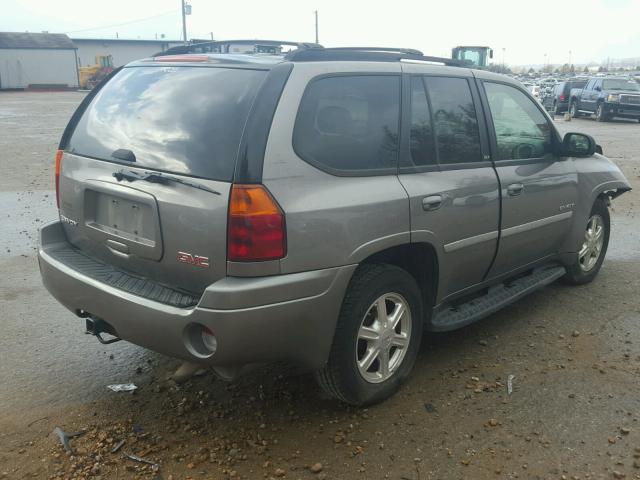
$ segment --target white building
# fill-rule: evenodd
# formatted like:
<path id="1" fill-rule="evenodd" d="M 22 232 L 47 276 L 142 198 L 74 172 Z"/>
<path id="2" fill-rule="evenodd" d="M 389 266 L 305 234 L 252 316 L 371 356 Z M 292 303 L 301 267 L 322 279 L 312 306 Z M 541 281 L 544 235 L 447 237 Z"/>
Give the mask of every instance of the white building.
<path id="1" fill-rule="evenodd" d="M 81 38 L 73 38 L 72 40 L 77 49 L 78 67 L 96 65 L 96 55 L 111 55 L 113 59 L 113 66 L 116 67 L 127 64 L 132 61 L 152 56 L 173 46 L 182 45 L 182 41 L 158 40 L 120 39 L 103 39 Z"/>
<path id="2" fill-rule="evenodd" d="M 78 88 L 78 75 L 76 67 L 76 50 L 74 45 L 66 34 L 0 32 L 0 89 L 49 88 Z"/>

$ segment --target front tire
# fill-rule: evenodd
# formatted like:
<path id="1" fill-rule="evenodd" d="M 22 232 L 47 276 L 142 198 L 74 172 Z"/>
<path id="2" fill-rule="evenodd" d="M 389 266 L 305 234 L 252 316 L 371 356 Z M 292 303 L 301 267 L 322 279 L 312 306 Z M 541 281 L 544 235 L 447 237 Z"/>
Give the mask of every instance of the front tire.
<path id="1" fill-rule="evenodd" d="M 359 406 L 374 404 L 392 396 L 408 376 L 414 366 L 421 342 L 424 323 L 420 290 L 414 278 L 405 270 L 389 264 L 364 264 L 354 273 L 343 302 L 327 364 L 316 375 L 318 383 L 327 394 L 348 404 Z"/>
<path id="2" fill-rule="evenodd" d="M 608 246 L 610 233 L 610 217 L 607 205 L 603 198 L 598 198 L 592 208 L 585 230 L 583 241 L 578 253 L 578 258 L 576 263 L 567 268 L 567 272 L 564 277 L 565 282 L 574 285 L 581 285 L 591 282 L 597 275 L 601 267 L 605 257 Z"/>
<path id="3" fill-rule="evenodd" d="M 597 108 L 596 113 L 596 121 L 600 122 L 604 122 L 608 120 L 607 116 L 604 111 L 604 108 L 602 103 L 600 103 Z"/>

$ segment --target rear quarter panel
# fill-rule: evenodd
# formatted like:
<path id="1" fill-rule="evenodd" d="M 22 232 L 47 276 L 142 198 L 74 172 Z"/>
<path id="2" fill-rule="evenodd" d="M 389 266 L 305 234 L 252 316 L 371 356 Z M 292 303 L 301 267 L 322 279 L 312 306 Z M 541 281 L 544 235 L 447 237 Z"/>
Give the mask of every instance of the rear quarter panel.
<path id="1" fill-rule="evenodd" d="M 275 114 L 265 154 L 262 180 L 285 212 L 287 231 L 287 256 L 280 261 L 280 273 L 290 273 L 358 263 L 370 255 L 385 248 L 410 242 L 410 225 L 408 196 L 395 175 L 360 177 L 338 177 L 320 170 L 298 157 L 293 148 L 293 131 L 299 104 L 308 82 L 316 76 L 337 73 L 400 73 L 400 64 L 372 64 L 365 62 L 311 62 L 296 64 L 286 86 Z"/>

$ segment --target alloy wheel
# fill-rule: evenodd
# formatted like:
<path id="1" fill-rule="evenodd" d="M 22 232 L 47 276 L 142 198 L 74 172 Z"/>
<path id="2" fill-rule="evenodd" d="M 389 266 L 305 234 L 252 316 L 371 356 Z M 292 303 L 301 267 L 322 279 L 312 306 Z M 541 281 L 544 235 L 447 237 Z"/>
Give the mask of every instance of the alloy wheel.
<path id="1" fill-rule="evenodd" d="M 596 214 L 589 219 L 585 233 L 583 245 L 578 255 L 580 266 L 583 272 L 588 272 L 594 268 L 600 257 L 604 243 L 605 231 L 605 227 L 603 219 L 600 215 Z"/>
<path id="2" fill-rule="evenodd" d="M 410 343 L 412 319 L 408 301 L 397 293 L 387 293 L 379 297 L 368 309 L 360 325 L 356 342 L 356 361 L 359 372 L 365 381 L 372 383 L 379 383 L 388 379 L 397 371 L 405 357 Z"/>

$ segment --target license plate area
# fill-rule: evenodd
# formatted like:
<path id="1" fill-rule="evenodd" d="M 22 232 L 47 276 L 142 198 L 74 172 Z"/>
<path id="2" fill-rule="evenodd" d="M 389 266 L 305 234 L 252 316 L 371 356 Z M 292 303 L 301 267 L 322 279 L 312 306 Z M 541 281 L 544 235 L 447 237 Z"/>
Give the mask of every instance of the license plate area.
<path id="1" fill-rule="evenodd" d="M 87 235 L 94 241 L 102 244 L 115 254 L 123 255 L 133 255 L 144 258 L 158 260 L 162 257 L 162 243 L 160 225 L 157 204 L 155 198 L 150 194 L 129 187 L 96 181 L 87 183 L 84 192 L 84 225 Z M 114 252 L 112 245 L 114 240 L 121 246 Z"/>

